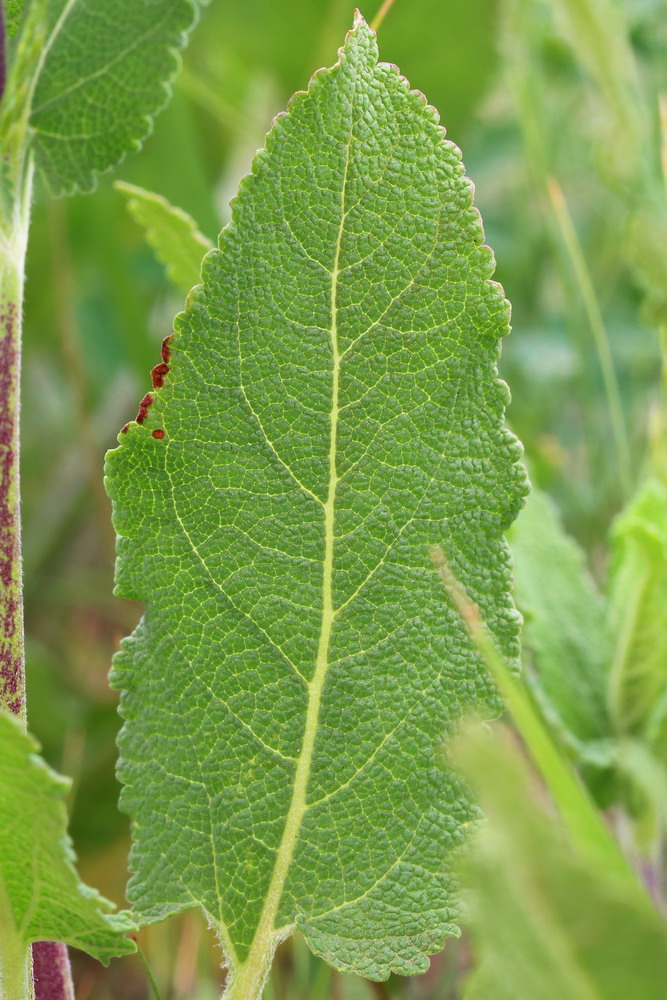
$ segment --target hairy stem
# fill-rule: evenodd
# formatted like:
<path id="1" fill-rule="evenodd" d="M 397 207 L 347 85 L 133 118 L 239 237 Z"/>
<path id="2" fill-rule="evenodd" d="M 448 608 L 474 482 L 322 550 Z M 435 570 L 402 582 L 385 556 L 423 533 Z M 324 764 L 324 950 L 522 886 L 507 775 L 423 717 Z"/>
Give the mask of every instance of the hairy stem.
<path id="1" fill-rule="evenodd" d="M 29 168 L 23 197 L 15 198 L 9 218 L 0 219 L 0 707 L 20 717 L 24 724 L 26 715 L 20 515 L 19 457 L 20 368 L 21 334 L 24 275 L 29 219 L 31 172 Z M 19 1000 L 33 1000 L 32 953 L 25 945 L 14 924 L 14 916 L 6 899 L 0 911 L 0 996 Z"/>
<path id="2" fill-rule="evenodd" d="M 0 0 L 0 100 L 4 92 L 6 81 L 6 49 L 7 35 L 4 16 L 4 9 L 3 4 Z"/>
<path id="3" fill-rule="evenodd" d="M 65 944 L 54 942 L 40 942 L 33 945 L 32 950 L 32 960 L 35 1000 L 75 1000 L 71 974 L 68 950 Z"/>
<path id="4" fill-rule="evenodd" d="M 26 949 L 16 927 L 12 910 L 2 880 L 0 880 L 0 996 L 5 1000 L 35 1000 L 32 971 L 32 958 L 30 949 Z"/>
<path id="5" fill-rule="evenodd" d="M 31 182 L 28 175 L 26 186 L 9 219 L 0 221 L 0 623 L 0 705 L 25 721 L 25 688 L 20 513 L 19 460 L 20 356 L 25 257 L 27 242 Z"/>
<path id="6" fill-rule="evenodd" d="M 16 172 L 10 198 L 4 198 L 4 207 L 10 209 L 0 220 L 0 706 L 26 721 L 25 678 L 20 502 L 20 394 L 22 314 L 32 181 L 32 166 L 28 158 Z M 18 1000 L 75 1000 L 66 945 L 53 942 L 40 942 L 27 949 L 14 929 L 14 934 L 0 932 L 0 996 Z M 9 908 L 5 919 L 13 922 Z"/>

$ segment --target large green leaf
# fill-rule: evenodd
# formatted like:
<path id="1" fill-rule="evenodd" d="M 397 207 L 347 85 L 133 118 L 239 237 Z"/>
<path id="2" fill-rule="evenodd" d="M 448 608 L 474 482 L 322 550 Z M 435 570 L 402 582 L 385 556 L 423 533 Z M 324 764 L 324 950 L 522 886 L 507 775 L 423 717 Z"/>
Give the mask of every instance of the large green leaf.
<path id="1" fill-rule="evenodd" d="M 106 963 L 113 957 L 136 950 L 126 934 L 135 926 L 124 913 L 111 914 L 112 905 L 80 881 L 73 865 L 74 856 L 66 831 L 66 813 L 63 801 L 70 784 L 52 772 L 37 755 L 35 741 L 24 732 L 16 718 L 0 710 L 0 896 L 0 924 L 4 957 L 11 953 L 13 946 L 24 949 L 36 941 L 60 941 L 81 949 Z"/>
<path id="2" fill-rule="evenodd" d="M 518 606 L 525 618 L 524 649 L 531 668 L 529 675 L 534 682 L 542 708 L 559 729 L 576 742 L 600 739 L 610 735 L 607 708 L 607 678 L 611 656 L 611 646 L 607 632 L 605 604 L 586 567 L 584 555 L 574 540 L 565 533 L 552 502 L 544 493 L 533 492 L 512 530 L 511 540 L 515 570 L 515 593 Z"/>
<path id="3" fill-rule="evenodd" d="M 33 0 L 21 41 L 24 47 L 17 57 L 18 73 L 29 75 L 29 85 L 22 79 L 14 81 L 9 100 L 20 104 L 19 113 L 26 116 L 37 164 L 53 194 L 92 190 L 97 175 L 118 163 L 126 154 L 138 148 L 151 129 L 151 119 L 168 100 L 168 85 L 178 69 L 177 51 L 182 48 L 195 19 L 196 3 L 190 0 Z M 24 107 L 25 93 L 29 95 L 28 107 Z"/>
<path id="4" fill-rule="evenodd" d="M 464 995 L 467 1000 L 624 1000 L 630 996 L 648 1000 L 661 1000 L 667 978 L 667 928 L 636 876 L 595 859 L 595 851 L 575 850 L 553 819 L 547 817 L 535 794 L 534 779 L 508 739 L 484 739 L 468 734 L 458 750 L 466 774 L 478 792 L 487 820 L 465 862 L 465 880 L 470 891 L 468 913 L 476 967 Z"/>
<path id="5" fill-rule="evenodd" d="M 526 489 L 517 443 L 501 424 L 508 391 L 495 375 L 500 339 L 508 330 L 508 304 L 491 278 L 493 263 L 456 147 L 444 139 L 436 114 L 391 65 L 378 64 L 375 37 L 359 16 L 333 69 L 320 72 L 277 121 L 233 205 L 233 220 L 203 264 L 203 284 L 194 289 L 163 353 L 170 368 L 163 388 L 148 397 L 108 461 L 108 483 L 119 538 L 118 594 L 145 601 L 145 617 L 116 660 L 114 684 L 122 690 L 121 774 L 124 806 L 135 820 L 130 895 L 140 920 L 151 921 L 199 904 L 220 934 L 234 981 L 230 997 L 257 996 L 274 945 L 298 924 L 312 949 L 340 968 L 376 978 L 422 971 L 453 926 L 458 911 L 450 859 L 473 813 L 457 777 L 441 762 L 440 744 L 465 707 L 483 702 L 487 713 L 497 707 L 493 686 L 455 611 L 446 605 L 428 554 L 431 543 L 440 543 L 506 655 L 517 655 L 517 619 L 509 594 L 509 561 L 502 534 L 516 514 Z"/>

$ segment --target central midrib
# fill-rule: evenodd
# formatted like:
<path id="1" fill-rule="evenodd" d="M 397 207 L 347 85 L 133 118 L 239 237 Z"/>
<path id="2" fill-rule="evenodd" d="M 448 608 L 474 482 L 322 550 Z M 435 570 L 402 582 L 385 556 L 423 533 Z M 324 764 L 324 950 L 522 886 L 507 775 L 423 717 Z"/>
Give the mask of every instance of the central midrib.
<path id="1" fill-rule="evenodd" d="M 288 930 L 274 927 L 286 880 L 306 808 L 306 795 L 318 725 L 322 692 L 329 665 L 329 647 L 336 611 L 333 605 L 333 582 L 335 499 L 338 481 L 337 466 L 337 434 L 339 411 L 339 389 L 340 355 L 338 343 L 337 314 L 337 297 L 340 254 L 345 218 L 346 191 L 352 136 L 351 132 L 346 148 L 341 197 L 341 214 L 331 275 L 330 309 L 331 313 L 330 333 L 332 356 L 332 390 L 330 419 L 329 474 L 327 499 L 323 505 L 325 543 L 322 583 L 322 620 L 314 674 L 308 686 L 308 703 L 302 744 L 296 767 L 292 797 L 265 902 L 247 958 L 237 969 L 228 994 L 229 999 L 254 996 L 248 989 L 256 988 L 263 979 L 268 961 L 277 943 Z"/>

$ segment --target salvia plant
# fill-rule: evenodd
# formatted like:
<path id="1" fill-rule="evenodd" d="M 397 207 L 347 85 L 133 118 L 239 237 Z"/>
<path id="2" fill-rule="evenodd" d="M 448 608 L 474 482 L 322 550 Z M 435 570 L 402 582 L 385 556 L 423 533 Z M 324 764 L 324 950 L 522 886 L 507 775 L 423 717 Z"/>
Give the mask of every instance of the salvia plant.
<path id="1" fill-rule="evenodd" d="M 116 655 L 110 681 L 120 693 L 120 806 L 133 820 L 128 912 L 119 912 L 79 880 L 66 830 L 66 781 L 47 768 L 26 728 L 19 491 L 19 375 L 25 263 L 34 172 L 53 197 L 93 190 L 98 178 L 139 147 L 164 104 L 198 11 L 195 0 L 35 0 L 0 4 L 0 422 L 0 703 L 0 997 L 4 1000 L 73 998 L 66 944 L 105 961 L 133 950 L 136 929 L 196 907 L 217 935 L 226 969 L 226 1000 L 260 1000 L 277 946 L 296 931 L 333 968 L 374 980 L 423 972 L 463 920 L 461 880 L 476 889 L 466 909 L 478 961 L 464 993 L 468 1000 L 660 998 L 667 973 L 667 930 L 654 904 L 662 869 L 652 850 L 665 834 L 663 767 L 666 739 L 667 482 L 660 459 L 612 530 L 608 593 L 599 592 L 545 496 L 535 492 L 513 531 L 517 581 L 514 599 L 509 548 L 504 538 L 529 492 L 519 444 L 503 423 L 509 392 L 496 373 L 501 340 L 509 332 L 509 311 L 457 147 L 446 138 L 437 113 L 393 65 L 379 61 L 377 35 L 358 11 L 332 68 L 319 70 L 277 118 L 232 203 L 231 219 L 214 248 L 186 214 L 142 187 L 116 184 L 175 287 L 188 295 L 152 371 L 135 418 L 123 427 L 105 468 L 117 543 L 116 593 L 143 603 L 144 617 Z M 491 740 L 461 723 L 468 716 L 492 718 L 505 706 L 551 796 L 559 826 L 531 801 L 526 762 L 504 736 Z M 622 807 L 636 822 L 635 855 L 622 852 L 599 810 Z M 520 617 L 513 599 L 526 616 L 525 680 L 518 681 Z M 461 851 L 480 824 L 479 804 L 492 818 L 471 851 Z M 613 941 L 622 933 L 631 942 L 632 977 Z M 603 914 L 594 937 L 577 932 Z"/>

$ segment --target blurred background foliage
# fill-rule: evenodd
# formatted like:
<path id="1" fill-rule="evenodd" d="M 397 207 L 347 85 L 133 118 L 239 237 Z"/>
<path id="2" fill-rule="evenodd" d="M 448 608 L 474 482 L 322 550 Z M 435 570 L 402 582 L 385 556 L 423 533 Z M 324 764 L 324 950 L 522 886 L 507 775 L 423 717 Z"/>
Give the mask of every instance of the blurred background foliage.
<path id="1" fill-rule="evenodd" d="M 501 373 L 513 390 L 509 423 L 524 443 L 533 481 L 551 494 L 566 528 L 584 550 L 587 568 L 600 585 L 606 576 L 609 527 L 659 447 L 660 329 L 667 316 L 667 215 L 662 162 L 663 132 L 667 126 L 667 1 L 649 0 L 396 0 L 380 31 L 381 58 L 395 63 L 438 109 L 449 136 L 461 146 L 502 284 L 513 305 L 513 333 L 504 346 Z M 123 905 L 129 839 L 127 818 L 118 812 L 115 775 L 116 697 L 106 685 L 111 656 L 141 611 L 112 597 L 114 539 L 101 479 L 103 458 L 121 425 L 133 417 L 182 297 L 173 289 L 110 179 L 92 195 L 56 202 L 37 191 L 28 267 L 23 408 L 24 545 L 30 725 L 51 764 L 75 779 L 71 800 L 72 831 L 84 879 Z M 320 65 L 333 63 L 353 11 L 344 0 L 208 0 L 173 94 L 141 153 L 124 164 L 118 176 L 162 195 L 192 215 L 202 233 L 212 240 L 229 217 L 228 203 L 274 116 Z M 451 943 L 425 976 L 375 985 L 333 973 L 296 939 L 282 947 L 267 992 L 268 1000 L 357 1000 L 392 997 L 449 1000 L 459 997 L 470 954 L 466 940 Z M 220 995 L 219 955 L 197 914 L 186 915 L 142 932 L 143 947 L 163 1000 L 206 1000 Z M 78 1000 L 145 1000 L 150 994 L 146 973 L 137 955 L 114 962 L 108 971 L 77 955 L 75 967 Z M 370 21 L 380 3 L 370 0 L 363 12 Z"/>

